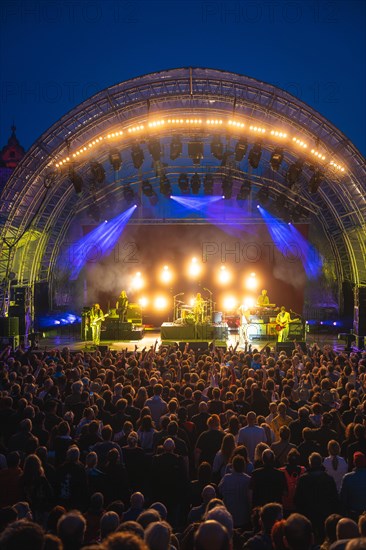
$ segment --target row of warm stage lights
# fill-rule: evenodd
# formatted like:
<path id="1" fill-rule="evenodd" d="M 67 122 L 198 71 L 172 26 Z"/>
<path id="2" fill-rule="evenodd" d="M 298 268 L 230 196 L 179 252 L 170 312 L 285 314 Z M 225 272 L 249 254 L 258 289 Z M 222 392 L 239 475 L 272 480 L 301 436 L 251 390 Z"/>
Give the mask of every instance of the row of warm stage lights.
<path id="1" fill-rule="evenodd" d="M 170 125 L 175 126 L 188 126 L 186 125 L 199 126 L 205 122 L 199 118 L 170 118 L 166 120 L 162 119 L 147 123 L 149 129 L 161 128 L 165 126 L 166 122 Z M 81 155 L 88 151 L 105 140 L 111 140 L 122 137 L 125 132 L 121 130 L 120 131 L 109 133 L 105 136 L 100 136 L 81 148 L 71 155 L 72 159 L 77 159 Z M 284 140 L 289 137 L 286 132 L 275 130 L 268 131 L 263 127 L 255 125 L 250 125 L 248 130 L 257 135 L 263 135 L 268 134 L 274 138 L 278 138 Z M 145 130 L 145 125 L 141 124 L 127 128 L 127 134 L 135 134 Z M 208 126 L 221 127 L 225 122 L 221 119 L 216 119 L 208 118 L 205 121 Z M 308 149 L 308 143 L 297 137 L 292 137 L 292 142 L 304 150 Z M 229 127 L 233 127 L 241 129 L 246 127 L 245 123 L 235 120 L 229 119 L 227 123 Z M 322 152 L 315 149 L 311 149 L 311 154 L 321 161 L 325 161 L 326 157 Z M 331 167 L 341 172 L 345 172 L 345 168 L 333 160 L 329 162 Z M 54 165 L 59 168 L 70 162 L 71 158 L 69 156 Z"/>

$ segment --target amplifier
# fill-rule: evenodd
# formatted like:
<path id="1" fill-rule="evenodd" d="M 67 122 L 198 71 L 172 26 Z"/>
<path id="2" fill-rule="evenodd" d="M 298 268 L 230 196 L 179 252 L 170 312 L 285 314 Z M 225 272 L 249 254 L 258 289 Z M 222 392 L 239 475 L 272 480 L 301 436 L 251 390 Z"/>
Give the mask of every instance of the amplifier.
<path id="1" fill-rule="evenodd" d="M 0 336 L 8 337 L 9 336 L 18 336 L 19 334 L 19 318 L 17 317 L 1 317 L 0 320 Z"/>
<path id="2" fill-rule="evenodd" d="M 135 325 L 142 325 L 142 309 L 140 305 L 136 303 L 129 303 L 127 310 L 126 316 L 127 320 Z"/>

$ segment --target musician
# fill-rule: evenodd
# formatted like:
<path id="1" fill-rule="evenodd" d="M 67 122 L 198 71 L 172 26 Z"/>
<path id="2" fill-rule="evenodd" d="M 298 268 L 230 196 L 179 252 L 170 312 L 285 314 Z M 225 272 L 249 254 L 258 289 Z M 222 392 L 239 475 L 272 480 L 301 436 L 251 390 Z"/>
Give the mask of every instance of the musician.
<path id="1" fill-rule="evenodd" d="M 205 322 L 204 321 L 204 308 L 205 302 L 202 297 L 201 293 L 197 293 L 196 297 L 194 298 L 193 309 L 193 313 L 195 320 L 196 324 Z"/>
<path id="2" fill-rule="evenodd" d="M 240 316 L 240 340 L 244 342 L 246 342 L 248 338 L 247 333 L 247 329 L 250 322 L 249 318 L 250 312 L 248 308 L 245 304 L 243 304 L 238 308 L 238 312 Z"/>
<path id="3" fill-rule="evenodd" d="M 119 318 L 120 322 L 124 322 L 127 320 L 127 316 L 128 300 L 126 292 L 123 289 L 116 303 L 116 311 L 119 316 Z"/>
<path id="4" fill-rule="evenodd" d="M 291 321 L 290 313 L 286 311 L 286 310 L 285 306 L 281 306 L 280 311 L 277 316 L 276 318 L 276 322 L 277 326 L 276 328 L 278 331 L 278 342 L 284 342 L 288 340 L 289 330 L 289 325 Z"/>
<path id="5" fill-rule="evenodd" d="M 267 294 L 267 290 L 265 289 L 263 289 L 257 299 L 257 305 L 261 307 L 267 307 L 270 305 L 270 301 L 268 296 Z"/>
<path id="6" fill-rule="evenodd" d="M 92 330 L 92 340 L 94 345 L 98 346 L 100 342 L 101 330 L 101 325 L 105 318 L 103 312 L 100 307 L 97 303 L 92 306 L 90 313 L 90 322 Z"/>

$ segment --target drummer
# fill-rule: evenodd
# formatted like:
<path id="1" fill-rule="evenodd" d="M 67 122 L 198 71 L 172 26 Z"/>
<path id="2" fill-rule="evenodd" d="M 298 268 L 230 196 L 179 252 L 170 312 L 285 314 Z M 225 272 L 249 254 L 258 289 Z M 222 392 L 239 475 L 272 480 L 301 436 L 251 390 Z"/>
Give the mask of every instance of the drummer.
<path id="1" fill-rule="evenodd" d="M 265 289 L 263 289 L 257 299 L 257 305 L 260 307 L 267 307 L 270 305 L 270 301 L 268 296 L 267 294 L 267 290 Z"/>

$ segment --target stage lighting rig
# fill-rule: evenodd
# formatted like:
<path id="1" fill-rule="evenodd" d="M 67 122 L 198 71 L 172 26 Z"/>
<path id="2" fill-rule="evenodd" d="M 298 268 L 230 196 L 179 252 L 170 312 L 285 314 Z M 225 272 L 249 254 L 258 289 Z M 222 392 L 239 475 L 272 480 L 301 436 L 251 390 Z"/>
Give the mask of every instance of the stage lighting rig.
<path id="1" fill-rule="evenodd" d="M 169 198 L 171 196 L 172 190 L 170 183 L 168 179 L 164 174 L 160 179 L 160 193 L 165 196 Z"/>
<path id="2" fill-rule="evenodd" d="M 131 155 L 132 159 L 135 169 L 140 169 L 143 163 L 144 159 L 144 154 L 142 148 L 137 144 L 136 144 L 132 146 L 131 151 Z"/>
<path id="3" fill-rule="evenodd" d="M 222 142 L 221 141 L 220 136 L 214 136 L 211 143 L 211 152 L 213 156 L 219 160 L 222 160 L 224 155 L 224 147 Z"/>
<path id="4" fill-rule="evenodd" d="M 88 207 L 87 211 L 87 214 L 94 219 L 95 222 L 99 222 L 100 220 L 100 210 L 98 204 L 94 203 L 93 203 Z"/>
<path id="5" fill-rule="evenodd" d="M 231 176 L 224 176 L 222 184 L 222 193 L 225 200 L 231 199 L 232 195 L 233 180 Z"/>
<path id="6" fill-rule="evenodd" d="M 274 171 L 278 171 L 280 167 L 284 157 L 283 149 L 281 148 L 276 148 L 273 152 L 271 156 L 270 162 L 271 166 Z"/>
<path id="7" fill-rule="evenodd" d="M 258 203 L 262 206 L 263 206 L 268 203 L 269 199 L 269 191 L 267 187 L 261 187 L 259 191 L 258 192 L 257 197 Z"/>
<path id="8" fill-rule="evenodd" d="M 204 156 L 204 146 L 203 142 L 195 141 L 193 142 L 189 142 L 188 145 L 188 155 L 192 160 L 194 165 L 199 165 Z"/>
<path id="9" fill-rule="evenodd" d="M 170 159 L 172 160 L 176 160 L 182 153 L 182 144 L 181 140 L 179 136 L 173 136 L 170 146 Z"/>
<path id="10" fill-rule="evenodd" d="M 69 179 L 73 185 L 76 193 L 78 194 L 82 192 L 83 183 L 83 179 L 73 168 L 69 170 Z"/>
<path id="11" fill-rule="evenodd" d="M 207 195 L 212 195 L 213 193 L 213 188 L 214 184 L 213 175 L 210 173 L 206 173 L 204 179 L 204 194 Z"/>
<path id="12" fill-rule="evenodd" d="M 189 193 L 189 183 L 188 179 L 187 174 L 183 173 L 179 174 L 178 183 L 179 188 L 182 193 L 187 194 Z"/>
<path id="13" fill-rule="evenodd" d="M 239 192 L 237 196 L 237 200 L 239 201 L 243 201 L 247 199 L 250 194 L 251 190 L 251 185 L 250 181 L 246 180 L 247 181 L 243 182 L 240 188 Z"/>
<path id="14" fill-rule="evenodd" d="M 253 169 L 257 169 L 258 168 L 262 153 L 262 147 L 260 142 L 256 142 L 251 149 L 249 153 L 248 158 L 249 163 Z"/>
<path id="15" fill-rule="evenodd" d="M 201 183 L 199 175 L 196 172 L 191 178 L 190 184 L 192 193 L 197 195 L 199 192 L 200 191 Z"/>
<path id="16" fill-rule="evenodd" d="M 294 185 L 299 181 L 301 175 L 304 162 L 301 160 L 297 160 L 297 161 L 289 166 L 286 176 L 286 180 L 290 188 Z"/>
<path id="17" fill-rule="evenodd" d="M 99 163 L 96 161 L 92 161 L 90 165 L 90 171 L 92 178 L 96 183 L 101 184 L 105 181 L 105 171 L 103 165 Z"/>
<path id="18" fill-rule="evenodd" d="M 148 143 L 148 149 L 154 161 L 156 162 L 160 161 L 161 155 L 161 146 L 160 142 L 156 139 L 151 139 Z"/>
<path id="19" fill-rule="evenodd" d="M 241 162 L 246 154 L 248 146 L 248 142 L 246 138 L 240 138 L 235 147 L 235 159 L 237 162 Z"/>
<path id="20" fill-rule="evenodd" d="M 152 197 L 155 193 L 151 184 L 149 181 L 150 180 L 146 180 L 142 181 L 142 191 L 144 195 L 148 197 Z"/>
<path id="21" fill-rule="evenodd" d="M 324 179 L 324 175 L 322 171 L 318 170 L 316 170 L 311 177 L 309 181 L 309 192 L 313 194 L 317 192 L 319 188 L 319 187 Z"/>
<path id="22" fill-rule="evenodd" d="M 130 204 L 135 200 L 135 196 L 134 192 L 130 186 L 131 185 L 125 185 L 123 189 L 123 196 L 125 201 L 129 204 Z"/>
<path id="23" fill-rule="evenodd" d="M 109 158 L 110 163 L 114 171 L 116 172 L 120 170 L 122 164 L 122 160 L 120 152 L 116 149 L 114 149 L 110 151 Z"/>

